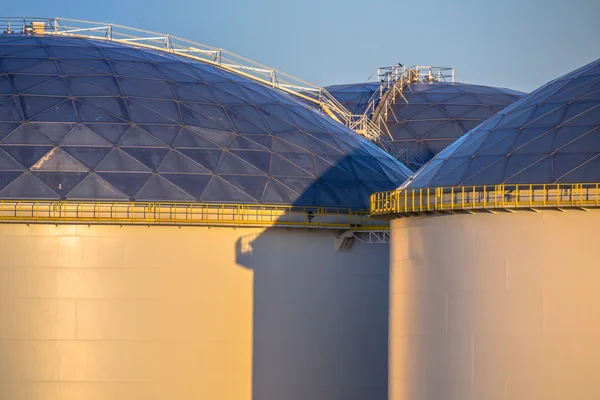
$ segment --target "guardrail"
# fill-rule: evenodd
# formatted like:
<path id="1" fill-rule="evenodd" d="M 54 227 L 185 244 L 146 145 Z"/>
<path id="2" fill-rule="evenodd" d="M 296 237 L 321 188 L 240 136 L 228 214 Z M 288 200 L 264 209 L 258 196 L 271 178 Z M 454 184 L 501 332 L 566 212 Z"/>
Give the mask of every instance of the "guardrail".
<path id="1" fill-rule="evenodd" d="M 401 216 L 405 214 L 436 212 L 470 211 L 503 209 L 507 210 L 522 209 L 553 208 L 557 209 L 568 208 L 585 208 L 600 207 L 600 183 L 575 183 L 571 184 L 536 184 L 471 186 L 451 187 L 421 188 L 374 193 L 371 197 L 371 215 L 396 215 Z"/>
<path id="2" fill-rule="evenodd" d="M 339 229 L 356 231 L 383 230 L 388 229 L 387 223 L 371 219 L 368 212 L 333 208 L 282 206 L 272 205 L 231 204 L 173 203 L 141 202 L 99 202 L 2 200 L 0 204 L 0 223 L 101 224 L 134 225 L 169 225 L 247 227 L 295 227 L 315 229 Z"/>
<path id="3" fill-rule="evenodd" d="M 350 128 L 350 117 L 351 113 L 323 88 L 312 84 L 288 74 L 223 49 L 210 46 L 168 34 L 156 32 L 115 24 L 65 18 L 15 17 L 0 17 L 0 31 L 5 34 L 18 33 L 32 35 L 62 36 L 92 39 L 122 43 L 127 45 L 145 48 L 178 55 L 184 57 L 207 63 L 298 97 L 316 105 L 327 115 Z"/>
<path id="4" fill-rule="evenodd" d="M 63 18 L 21 17 L 0 17 L 0 32 L 7 34 L 15 34 L 61 36 L 84 38 L 115 42 L 174 54 L 213 65 L 282 91 L 314 104 L 328 116 L 390 152 L 391 146 L 380 123 L 374 117 L 379 100 L 392 88 L 393 93 L 392 98 L 401 93 L 403 87 L 409 82 L 454 81 L 454 69 L 445 67 L 417 66 L 407 67 L 403 66 L 384 67 L 377 70 L 380 87 L 376 94 L 370 99 L 366 112 L 360 115 L 354 115 L 324 88 L 312 84 L 286 73 L 225 50 L 168 34 L 109 23 Z M 399 87 L 396 81 L 401 81 Z"/>
<path id="5" fill-rule="evenodd" d="M 375 132 L 377 137 L 377 143 L 395 158 L 402 161 L 401 157 L 411 150 L 407 148 L 397 151 L 393 142 L 393 137 L 387 126 L 388 114 L 399 97 L 408 104 L 403 92 L 411 84 L 441 82 L 454 83 L 455 72 L 454 68 L 417 65 L 405 66 L 400 64 L 396 66 L 378 68 L 377 74 L 380 84 L 379 88 L 369 99 L 365 112 L 361 115 L 353 115 L 354 123 L 347 126 L 369 138 L 368 134 L 361 132 Z M 415 171 L 425 163 L 416 156 L 412 161 Z"/>

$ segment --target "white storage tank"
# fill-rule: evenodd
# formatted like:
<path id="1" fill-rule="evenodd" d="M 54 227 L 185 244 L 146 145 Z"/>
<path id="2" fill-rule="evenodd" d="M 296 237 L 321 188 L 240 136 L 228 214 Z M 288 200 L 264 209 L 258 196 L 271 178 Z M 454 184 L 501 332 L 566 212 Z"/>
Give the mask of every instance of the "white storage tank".
<path id="1" fill-rule="evenodd" d="M 525 97 L 468 133 L 436 157 L 399 190 L 372 195 L 372 213 L 391 218 L 390 355 L 389 400 L 480 399 L 594 399 L 600 397 L 600 272 L 597 263 L 600 215 L 600 96 L 600 64 L 598 60 L 551 82 Z"/>
<path id="2" fill-rule="evenodd" d="M 0 36 L 0 382 L 0 398 L 14 400 L 129 400 L 134 399 L 313 400 L 386 399 L 387 393 L 388 244 L 352 243 L 355 231 L 388 228 L 367 216 L 369 192 L 394 188 L 406 179 L 409 170 L 383 151 L 335 121 L 300 104 L 295 97 L 222 63 L 194 47 L 152 47 L 152 41 L 126 42 L 110 27 L 68 33 L 57 19 L 30 26 L 28 20 L 18 20 Z"/>

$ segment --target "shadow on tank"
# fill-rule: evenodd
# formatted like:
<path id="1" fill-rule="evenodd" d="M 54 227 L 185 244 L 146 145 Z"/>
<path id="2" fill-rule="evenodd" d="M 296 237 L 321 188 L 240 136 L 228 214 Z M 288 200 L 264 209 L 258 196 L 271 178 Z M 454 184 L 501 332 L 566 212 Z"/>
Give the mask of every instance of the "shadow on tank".
<path id="1" fill-rule="evenodd" d="M 254 271 L 252 400 L 387 400 L 388 384 L 389 248 L 387 244 L 368 244 L 355 241 L 349 251 L 336 251 L 335 240 L 344 230 L 289 228 L 267 228 L 262 233 L 241 237 L 236 244 L 236 260 L 239 265 Z M 293 205 L 306 206 L 305 196 L 312 198 L 321 188 L 313 187 L 328 179 L 329 170 L 308 190 Z M 361 194 L 364 208 L 369 198 L 364 186 Z M 377 190 L 391 189 L 389 182 L 387 186 Z"/>

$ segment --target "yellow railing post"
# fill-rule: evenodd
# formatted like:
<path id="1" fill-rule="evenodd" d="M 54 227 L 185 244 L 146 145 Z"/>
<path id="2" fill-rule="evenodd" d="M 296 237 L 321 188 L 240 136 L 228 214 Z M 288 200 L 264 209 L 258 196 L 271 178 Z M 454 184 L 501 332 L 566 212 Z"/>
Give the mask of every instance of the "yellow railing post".
<path id="1" fill-rule="evenodd" d="M 542 204 L 544 208 L 546 206 L 547 196 L 548 196 L 547 189 L 546 185 L 544 184 L 542 188 Z"/>
<path id="2" fill-rule="evenodd" d="M 486 190 L 486 186 L 483 186 L 483 208 L 485 209 L 487 208 L 486 201 L 486 197 L 487 195 Z"/>
<path id="3" fill-rule="evenodd" d="M 532 208 L 533 204 L 533 185 L 530 185 L 529 192 L 529 196 L 530 200 L 529 203 L 529 207 Z"/>

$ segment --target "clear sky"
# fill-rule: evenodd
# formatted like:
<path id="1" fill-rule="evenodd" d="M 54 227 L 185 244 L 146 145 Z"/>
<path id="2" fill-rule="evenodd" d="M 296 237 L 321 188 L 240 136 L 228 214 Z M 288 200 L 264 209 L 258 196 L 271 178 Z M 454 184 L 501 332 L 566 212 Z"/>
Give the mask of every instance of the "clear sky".
<path id="1" fill-rule="evenodd" d="M 286 72 L 318 85 L 364 81 L 379 67 L 400 62 L 407 65 L 419 64 L 454 67 L 463 81 L 530 91 L 554 78 L 600 57 L 600 0 L 428 0 L 424 1 L 388 0 L 188 0 L 42 0 L 10 1 L 6 0 L 0 9 L 2 16 L 64 17 L 107 22 L 168 33 L 225 49 Z"/>

